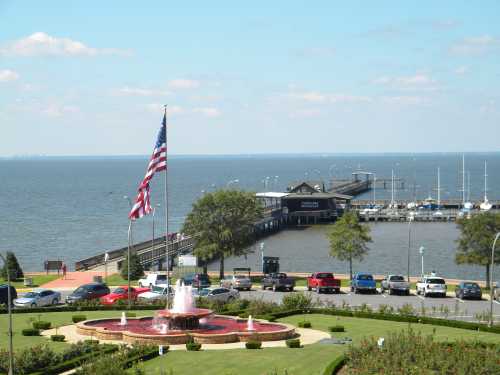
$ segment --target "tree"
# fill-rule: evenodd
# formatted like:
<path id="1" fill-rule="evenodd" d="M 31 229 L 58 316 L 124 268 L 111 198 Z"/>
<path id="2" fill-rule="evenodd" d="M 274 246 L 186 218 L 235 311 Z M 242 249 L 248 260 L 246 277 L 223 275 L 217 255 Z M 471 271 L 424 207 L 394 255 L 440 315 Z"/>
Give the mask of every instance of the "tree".
<path id="1" fill-rule="evenodd" d="M 8 278 L 7 277 L 7 266 L 10 272 L 10 278 L 11 280 L 15 280 L 23 278 L 24 276 L 23 272 L 14 253 L 12 252 L 7 252 L 6 255 L 6 263 L 5 263 L 0 271 L 0 276 L 4 279 Z"/>
<path id="2" fill-rule="evenodd" d="M 466 264 L 481 265 L 485 267 L 486 275 L 486 285 L 490 286 L 490 274 L 491 252 L 492 246 L 496 233 L 500 232 L 500 215 L 491 213 L 483 213 L 473 216 L 469 219 L 463 218 L 456 222 L 461 232 L 459 239 L 457 241 L 457 250 L 455 260 L 457 264 Z M 500 263 L 500 251 L 495 251 L 495 263 Z"/>
<path id="3" fill-rule="evenodd" d="M 356 212 L 347 212 L 334 224 L 327 235 L 330 242 L 330 256 L 343 261 L 349 261 L 350 275 L 351 280 L 353 275 L 352 264 L 354 259 L 361 261 L 368 250 L 367 243 L 372 241 L 370 234 L 370 229 L 368 226 L 360 224 Z"/>
<path id="4" fill-rule="evenodd" d="M 135 252 L 131 252 L 130 259 L 130 280 L 137 280 L 144 276 L 144 270 L 141 264 L 138 256 Z M 126 257 L 122 263 L 121 270 L 121 275 L 123 279 L 128 280 L 128 257 Z"/>
<path id="5" fill-rule="evenodd" d="M 254 193 L 232 190 L 221 190 L 211 193 L 207 193 L 193 204 L 192 210 L 186 218 L 182 231 L 189 235 L 196 236 L 194 254 L 203 260 L 210 260 L 218 258 L 220 263 L 219 270 L 220 278 L 224 278 L 224 258 L 230 256 L 239 256 L 248 252 L 248 248 L 255 239 L 255 222 L 262 217 L 262 208 Z"/>

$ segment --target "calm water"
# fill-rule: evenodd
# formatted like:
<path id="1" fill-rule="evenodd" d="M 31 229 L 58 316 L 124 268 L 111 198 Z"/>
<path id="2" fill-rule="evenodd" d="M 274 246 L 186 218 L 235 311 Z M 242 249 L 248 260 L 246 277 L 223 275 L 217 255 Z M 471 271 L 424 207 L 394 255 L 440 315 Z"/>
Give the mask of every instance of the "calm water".
<path id="1" fill-rule="evenodd" d="M 129 209 L 125 195 L 134 197 L 136 188 L 144 173 L 148 157 L 131 158 L 96 158 L 9 160 L 0 160 L 0 246 L 2 250 L 14 250 L 25 270 L 40 270 L 45 259 L 62 259 L 71 264 L 77 260 L 106 250 L 125 246 L 127 242 L 127 216 Z M 419 199 L 435 194 L 436 168 L 441 166 L 442 199 L 460 197 L 461 177 L 461 155 L 453 154 L 416 155 L 270 156 L 210 157 L 172 157 L 169 164 L 170 212 L 170 231 L 178 231 L 192 203 L 205 191 L 224 186 L 231 180 L 238 179 L 239 188 L 257 191 L 270 190 L 284 190 L 288 183 L 306 178 L 312 179 L 349 178 L 352 170 L 359 167 L 376 173 L 379 178 L 390 178 L 391 169 L 407 182 L 407 189 L 397 192 L 397 198 L 411 198 L 415 192 L 412 186 L 417 181 L 416 195 Z M 320 228 L 304 232 L 287 231 L 267 240 L 269 251 L 281 255 L 284 269 L 297 270 L 311 270 L 327 261 L 334 267 L 346 267 L 326 258 L 326 242 Z M 373 229 L 374 243 L 366 264 L 373 264 L 372 272 L 385 272 L 386 265 L 394 262 L 394 267 L 406 262 L 406 246 L 403 241 L 404 233 L 396 229 L 399 224 L 376 224 Z M 439 269 L 457 273 L 452 254 L 457 233 L 454 224 L 439 224 L 435 225 L 417 224 L 416 236 L 436 254 Z M 480 200 L 483 194 L 483 162 L 488 159 L 490 199 L 500 199 L 500 154 L 466 154 L 466 168 L 471 173 L 471 200 Z M 134 227 L 134 241 L 150 239 L 152 221 L 150 217 L 138 221 Z M 162 203 L 163 175 L 153 182 L 153 203 Z M 164 228 L 164 210 L 159 210 L 156 218 L 157 228 Z M 390 197 L 390 191 L 378 189 L 378 198 Z M 479 271 L 471 268 L 466 270 L 473 277 Z M 285 261 L 287 251 L 297 255 Z M 367 193 L 363 198 L 370 198 L 373 194 Z M 403 249 L 404 260 L 399 259 Z"/>

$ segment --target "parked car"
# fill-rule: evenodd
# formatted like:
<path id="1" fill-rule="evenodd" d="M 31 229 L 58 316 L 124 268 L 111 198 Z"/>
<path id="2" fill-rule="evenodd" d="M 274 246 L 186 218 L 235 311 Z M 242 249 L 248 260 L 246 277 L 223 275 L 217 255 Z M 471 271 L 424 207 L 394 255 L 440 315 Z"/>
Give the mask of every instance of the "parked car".
<path id="1" fill-rule="evenodd" d="M 100 298 L 100 303 L 104 305 L 111 305 L 121 300 L 128 301 L 128 286 L 120 286 L 110 293 Z M 131 287 L 130 292 L 130 297 L 134 302 L 140 294 L 150 291 L 150 288 L 137 288 Z"/>
<path id="2" fill-rule="evenodd" d="M 284 290 L 293 291 L 295 285 L 295 281 L 292 277 L 288 277 L 286 273 L 272 273 L 265 276 L 261 281 L 261 287 L 263 291 L 267 288 L 272 288 L 273 291 Z"/>
<path id="3" fill-rule="evenodd" d="M 18 307 L 39 307 L 51 305 L 57 305 L 61 300 L 61 293 L 59 292 L 47 289 L 35 289 L 34 291 L 26 293 L 23 297 L 14 300 L 14 305 Z"/>
<path id="4" fill-rule="evenodd" d="M 167 276 L 168 275 L 164 274 L 150 273 L 152 274 L 149 274 L 144 278 L 139 279 L 138 283 L 139 287 L 150 287 L 150 288 L 156 285 L 162 284 L 166 284 L 167 282 Z"/>
<path id="5" fill-rule="evenodd" d="M 150 291 L 147 291 L 138 295 L 138 300 L 151 301 L 162 301 L 166 299 L 168 293 L 171 297 L 173 295 L 173 291 L 172 288 L 171 288 L 166 285 L 157 285 L 152 287 Z"/>
<path id="6" fill-rule="evenodd" d="M 422 295 L 426 297 L 430 295 L 437 295 L 442 297 L 446 297 L 447 286 L 445 281 L 443 278 L 434 276 L 425 276 L 417 282 L 416 287 L 416 292 L 418 295 Z"/>
<path id="7" fill-rule="evenodd" d="M 318 294 L 322 291 L 333 292 L 340 293 L 341 282 L 340 279 L 336 279 L 332 273 L 326 272 L 316 272 L 307 278 L 307 287 L 310 292 L 313 288 Z"/>
<path id="8" fill-rule="evenodd" d="M 235 289 L 231 289 L 220 287 L 214 288 L 193 289 L 193 297 L 199 297 L 206 298 L 210 301 L 216 301 L 225 303 L 230 302 L 239 297 L 239 291 Z"/>
<path id="9" fill-rule="evenodd" d="M 180 278 L 181 282 L 185 285 L 192 285 L 193 288 L 206 288 L 210 287 L 210 280 L 207 274 L 195 273 L 193 274 L 188 274 Z"/>
<path id="10" fill-rule="evenodd" d="M 92 300 L 97 299 L 101 297 L 110 293 L 110 289 L 104 284 L 100 283 L 90 283 L 88 284 L 84 284 L 79 287 L 68 296 L 66 298 L 66 303 L 69 304 L 86 300 Z"/>
<path id="11" fill-rule="evenodd" d="M 8 301 L 8 285 L 6 284 L 1 284 L 0 287 L 0 304 L 4 304 L 7 305 Z M 11 285 L 10 288 L 11 296 L 11 304 L 17 297 L 17 292 L 15 288 Z"/>
<path id="12" fill-rule="evenodd" d="M 377 292 L 376 287 L 376 282 L 371 274 L 367 273 L 356 273 L 351 281 L 351 292 L 357 293 L 363 291 L 375 293 Z"/>
<path id="13" fill-rule="evenodd" d="M 391 296 L 394 293 L 398 293 L 408 295 L 410 294 L 410 284 L 405 280 L 404 276 L 400 275 L 389 275 L 381 281 L 381 292 L 383 293 L 387 290 Z"/>
<path id="14" fill-rule="evenodd" d="M 500 301 L 500 283 L 498 282 L 496 282 L 493 288 L 493 296 L 494 300 Z"/>
<path id="15" fill-rule="evenodd" d="M 245 275 L 232 275 L 220 281 L 220 286 L 223 287 L 232 289 L 243 290 L 251 290 L 252 286 L 252 283 L 250 278 Z"/>
<path id="16" fill-rule="evenodd" d="M 457 298 L 464 299 L 469 298 L 482 300 L 482 292 L 480 287 L 477 283 L 473 282 L 461 281 L 457 286 L 455 290 L 455 295 Z"/>

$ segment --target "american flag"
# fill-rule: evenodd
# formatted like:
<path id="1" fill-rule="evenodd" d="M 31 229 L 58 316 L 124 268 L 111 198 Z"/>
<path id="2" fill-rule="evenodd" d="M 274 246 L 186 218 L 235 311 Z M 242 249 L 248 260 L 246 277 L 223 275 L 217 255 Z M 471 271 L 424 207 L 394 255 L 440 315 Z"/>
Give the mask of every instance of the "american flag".
<path id="1" fill-rule="evenodd" d="M 150 213 L 152 209 L 150 205 L 150 196 L 149 192 L 150 186 L 150 182 L 156 172 L 160 172 L 167 169 L 166 128 L 166 113 L 163 118 L 162 125 L 159 131 L 156 143 L 144 178 L 141 182 L 138 189 L 138 194 L 134 205 L 129 214 L 129 218 L 133 220 L 140 218 Z"/>

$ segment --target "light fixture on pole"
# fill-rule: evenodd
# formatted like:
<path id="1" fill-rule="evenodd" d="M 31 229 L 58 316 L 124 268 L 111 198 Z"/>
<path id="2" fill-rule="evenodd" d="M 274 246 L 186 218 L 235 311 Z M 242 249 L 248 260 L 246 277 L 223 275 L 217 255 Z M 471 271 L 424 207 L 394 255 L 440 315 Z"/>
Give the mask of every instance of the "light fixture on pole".
<path id="1" fill-rule="evenodd" d="M 13 351 L 13 339 L 12 316 L 12 305 L 11 286 L 10 271 L 8 263 L 6 258 L 0 252 L 0 257 L 3 261 L 5 266 L 7 279 L 7 294 L 8 316 L 9 326 L 8 330 L 9 344 L 9 368 L 8 375 L 13 375 L 14 362 L 13 359 L 14 354 Z"/>
<path id="2" fill-rule="evenodd" d="M 421 275 L 423 278 L 424 274 L 424 254 L 425 248 L 426 247 L 422 246 L 419 248 L 419 252 L 421 256 Z"/>
<path id="3" fill-rule="evenodd" d="M 493 307 L 494 287 L 493 280 L 494 260 L 496 242 L 500 236 L 500 232 L 498 232 L 495 237 L 494 241 L 493 242 L 491 254 L 490 279 L 490 286 L 489 284 L 490 290 L 490 317 L 489 326 L 491 327 L 493 324 Z"/>

